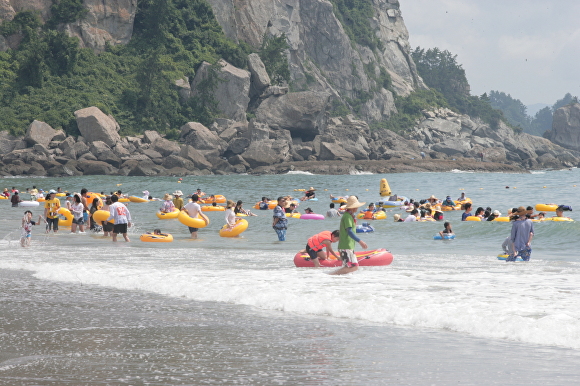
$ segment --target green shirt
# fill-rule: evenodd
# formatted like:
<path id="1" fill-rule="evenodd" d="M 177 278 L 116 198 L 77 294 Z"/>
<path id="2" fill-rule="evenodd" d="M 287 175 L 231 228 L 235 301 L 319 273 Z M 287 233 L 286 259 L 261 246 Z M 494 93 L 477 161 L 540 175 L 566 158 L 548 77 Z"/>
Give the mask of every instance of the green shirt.
<path id="1" fill-rule="evenodd" d="M 354 250 L 356 243 L 357 242 L 348 235 L 347 230 L 349 228 L 355 229 L 355 221 L 353 215 L 346 211 L 341 218 L 340 227 L 339 232 L 340 232 L 339 236 L 339 240 L 338 249 L 347 249 Z"/>

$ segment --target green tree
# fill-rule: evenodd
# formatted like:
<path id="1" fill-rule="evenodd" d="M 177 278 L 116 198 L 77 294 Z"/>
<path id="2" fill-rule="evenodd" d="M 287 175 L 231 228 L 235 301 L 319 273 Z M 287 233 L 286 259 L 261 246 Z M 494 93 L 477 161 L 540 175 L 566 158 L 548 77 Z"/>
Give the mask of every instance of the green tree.
<path id="1" fill-rule="evenodd" d="M 520 100 L 512 98 L 511 95 L 502 92 L 491 90 L 489 97 L 490 105 L 494 108 L 502 111 L 504 116 L 510 124 L 517 127 L 521 127 L 524 131 L 529 132 L 531 125 L 531 121 L 527 113 L 527 108 Z"/>
<path id="2" fill-rule="evenodd" d="M 270 36 L 265 33 L 260 51 L 260 56 L 270 77 L 272 84 L 282 84 L 290 81 L 290 76 L 288 60 L 285 51 L 288 47 L 286 36 L 283 32 L 280 36 Z"/>

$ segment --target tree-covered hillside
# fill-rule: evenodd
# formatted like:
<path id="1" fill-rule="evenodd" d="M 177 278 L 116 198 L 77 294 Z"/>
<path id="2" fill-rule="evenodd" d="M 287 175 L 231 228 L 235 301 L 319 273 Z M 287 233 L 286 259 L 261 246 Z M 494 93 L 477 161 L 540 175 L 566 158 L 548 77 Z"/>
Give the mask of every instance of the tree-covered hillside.
<path id="1" fill-rule="evenodd" d="M 73 114 L 75 110 L 93 105 L 116 118 L 125 134 L 141 132 L 146 129 L 154 129 L 175 136 L 179 127 L 187 121 L 211 122 L 217 112 L 209 98 L 193 98 L 186 104 L 180 103 L 175 81 L 184 77 L 193 77 L 196 69 L 203 60 L 215 64 L 220 57 L 236 66 L 244 67 L 247 55 L 253 49 L 245 44 L 238 45 L 225 37 L 206 0 L 141 0 L 135 21 L 134 36 L 127 46 L 108 47 L 105 53 L 98 55 L 87 49 L 79 49 L 77 38 L 70 38 L 58 28 L 61 24 L 83 18 L 84 14 L 81 0 L 63 0 L 54 6 L 52 19 L 42 26 L 38 15 L 31 12 L 19 12 L 13 20 L 2 25 L 0 31 L 5 37 L 19 33 L 23 38 L 18 49 L 0 53 L 0 130 L 8 130 L 14 134 L 22 134 L 33 119 L 43 120 L 55 128 L 62 127 L 67 133 L 77 134 L 76 122 Z M 211 81 L 206 86 L 211 87 Z"/>

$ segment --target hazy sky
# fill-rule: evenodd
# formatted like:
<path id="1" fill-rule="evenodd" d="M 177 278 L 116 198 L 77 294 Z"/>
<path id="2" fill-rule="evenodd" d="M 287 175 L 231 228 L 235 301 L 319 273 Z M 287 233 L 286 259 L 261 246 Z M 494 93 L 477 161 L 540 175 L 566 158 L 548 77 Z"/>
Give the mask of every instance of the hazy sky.
<path id="1" fill-rule="evenodd" d="M 568 92 L 575 96 L 580 96 L 580 0 L 400 0 L 400 9 L 409 33 L 411 47 L 433 48 L 437 47 L 457 55 L 457 62 L 463 66 L 473 95 L 480 95 L 491 90 L 502 91 L 528 105 L 538 103 L 553 104 Z"/>

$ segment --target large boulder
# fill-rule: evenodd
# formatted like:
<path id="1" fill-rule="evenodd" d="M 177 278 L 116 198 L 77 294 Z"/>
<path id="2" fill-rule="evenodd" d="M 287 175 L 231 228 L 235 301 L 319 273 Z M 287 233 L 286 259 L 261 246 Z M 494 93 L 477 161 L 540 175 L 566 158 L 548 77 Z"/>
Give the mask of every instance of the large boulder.
<path id="1" fill-rule="evenodd" d="M 315 137 L 325 125 L 325 113 L 329 100 L 329 94 L 319 92 L 305 91 L 303 92 L 290 93 L 276 97 L 269 97 L 261 103 L 255 113 L 257 121 L 267 123 L 272 129 L 285 129 L 289 130 L 296 136 L 302 136 Z"/>
<path id="2" fill-rule="evenodd" d="M 218 63 L 221 67 L 218 74 L 220 80 L 212 93 L 213 96 L 217 102 L 217 107 L 221 116 L 237 121 L 242 121 L 246 120 L 246 112 L 250 100 L 249 96 L 250 86 L 250 72 L 237 68 L 221 59 Z M 206 97 L 200 87 L 203 81 L 207 79 L 211 70 L 211 63 L 203 62 L 197 71 L 191 85 L 192 95 L 202 98 Z"/>
<path id="3" fill-rule="evenodd" d="M 78 168 L 82 171 L 84 175 L 112 175 L 116 174 L 117 169 L 108 163 L 101 161 L 83 160 L 79 160 L 78 164 Z"/>
<path id="4" fill-rule="evenodd" d="M 164 138 L 159 137 L 152 143 L 150 148 L 160 153 L 165 157 L 174 154 L 178 154 L 180 151 L 180 146 L 176 142 L 168 140 Z"/>
<path id="5" fill-rule="evenodd" d="M 206 127 L 200 123 L 196 122 L 189 122 L 180 128 L 185 143 L 192 146 L 198 150 L 216 150 L 221 151 L 226 145 L 225 141 L 220 138 L 217 134 L 211 131 Z"/>
<path id="6" fill-rule="evenodd" d="M 448 140 L 435 144 L 432 147 L 433 150 L 444 153 L 451 156 L 463 154 L 471 149 L 471 145 L 468 140 L 460 139 L 448 139 Z"/>
<path id="7" fill-rule="evenodd" d="M 281 162 L 283 158 L 281 156 L 278 149 L 274 149 L 273 147 L 275 140 L 263 140 L 265 141 L 252 142 L 245 152 L 241 155 L 244 160 L 253 168 L 261 166 L 272 165 Z"/>
<path id="8" fill-rule="evenodd" d="M 34 120 L 29 126 L 25 136 L 25 140 L 29 146 L 33 146 L 36 144 L 41 144 L 48 147 L 53 138 L 58 132 L 45 122 Z"/>
<path id="9" fill-rule="evenodd" d="M 202 154 L 192 146 L 186 144 L 181 146 L 181 149 L 179 153 L 179 156 L 188 160 L 192 161 L 195 168 L 202 170 L 207 168 L 208 170 L 212 168 L 212 164 L 208 161 L 206 159 L 203 154 Z"/>
<path id="10" fill-rule="evenodd" d="M 79 130 L 85 139 L 90 142 L 101 141 L 112 147 L 121 140 L 121 139 L 118 133 L 119 127 L 118 123 L 112 117 L 105 114 L 95 106 L 79 110 L 74 112 Z"/>
<path id="11" fill-rule="evenodd" d="M 319 160 L 354 160 L 355 156 L 351 153 L 342 148 L 340 144 L 336 143 L 322 142 L 320 144 L 320 149 Z"/>
<path id="12" fill-rule="evenodd" d="M 90 152 L 95 156 L 97 160 L 105 162 L 117 168 L 121 165 L 122 161 L 108 145 L 101 141 L 95 141 L 90 144 Z"/>
<path id="13" fill-rule="evenodd" d="M 190 171 L 196 169 L 192 161 L 177 155 L 172 154 L 164 158 L 162 165 L 164 168 L 169 169 L 180 168 L 185 169 Z M 171 173 L 175 175 L 175 171 Z"/>
<path id="14" fill-rule="evenodd" d="M 547 138 L 553 142 L 565 148 L 580 151 L 580 103 L 575 103 L 559 108 L 554 112 L 553 117 L 552 130 L 548 131 Z"/>
<path id="15" fill-rule="evenodd" d="M 264 64 L 261 59 L 257 53 L 253 53 L 248 56 L 248 67 L 251 74 L 250 91 L 250 97 L 258 96 L 269 86 L 271 81 Z"/>

